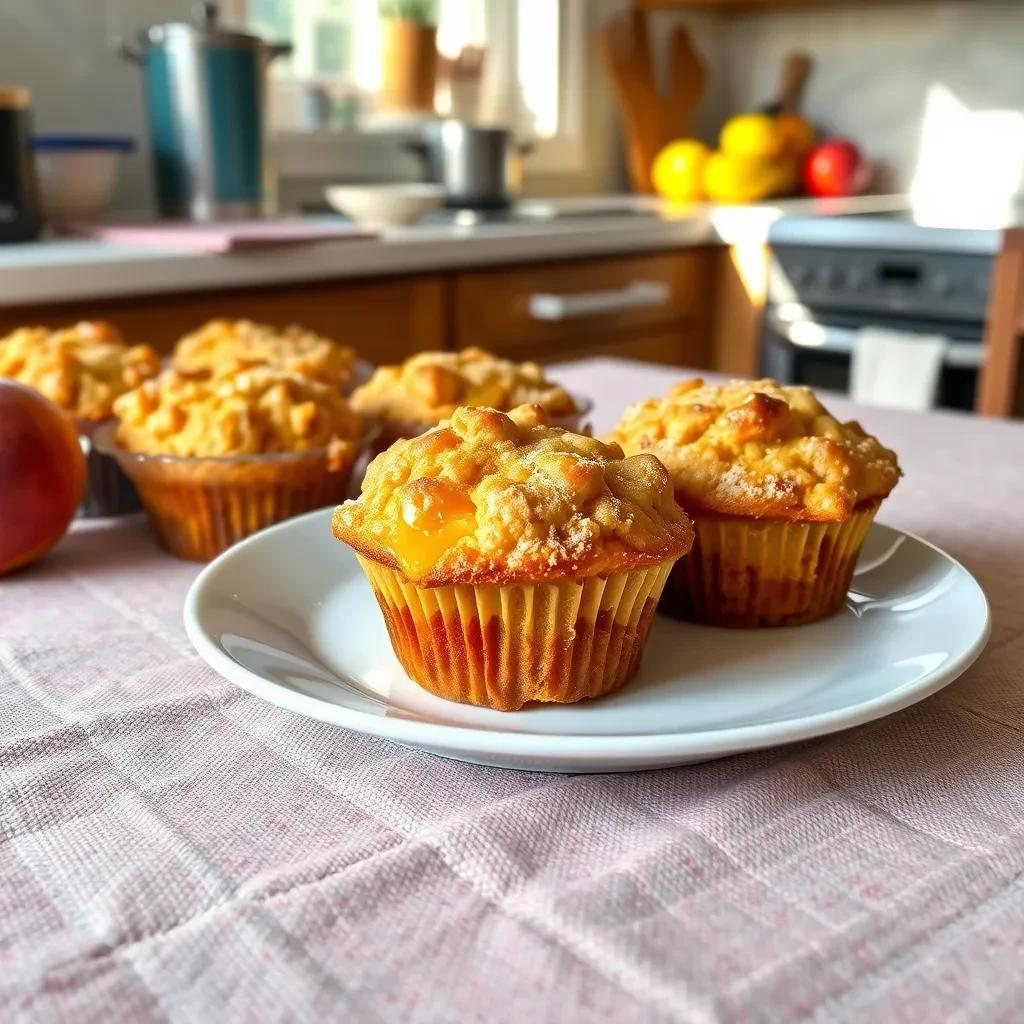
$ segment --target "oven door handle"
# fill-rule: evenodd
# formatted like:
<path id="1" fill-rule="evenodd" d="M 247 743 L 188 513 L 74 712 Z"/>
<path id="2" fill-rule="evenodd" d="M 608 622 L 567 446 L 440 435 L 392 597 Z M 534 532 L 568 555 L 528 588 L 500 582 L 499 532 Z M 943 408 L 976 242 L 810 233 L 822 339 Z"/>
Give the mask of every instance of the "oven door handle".
<path id="1" fill-rule="evenodd" d="M 769 325 L 773 333 L 799 348 L 849 355 L 853 352 L 858 332 L 854 329 L 826 325 L 808 320 L 786 320 L 775 314 L 769 314 Z M 944 361 L 949 367 L 966 368 L 979 368 L 984 360 L 984 346 L 980 343 L 950 341 L 946 349 Z"/>

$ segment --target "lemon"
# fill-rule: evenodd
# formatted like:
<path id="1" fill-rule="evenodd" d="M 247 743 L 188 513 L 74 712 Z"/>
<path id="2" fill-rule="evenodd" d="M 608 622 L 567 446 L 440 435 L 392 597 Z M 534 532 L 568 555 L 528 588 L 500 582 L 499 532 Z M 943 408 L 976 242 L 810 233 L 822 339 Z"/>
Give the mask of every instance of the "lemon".
<path id="1" fill-rule="evenodd" d="M 764 157 L 739 156 L 717 150 L 707 159 L 704 171 L 704 189 L 710 199 L 723 203 L 747 203 L 759 201 L 776 193 L 782 183 L 778 162 Z"/>
<path id="2" fill-rule="evenodd" d="M 729 155 L 741 157 L 771 157 L 777 155 L 783 149 L 783 140 L 776 118 L 761 114 L 742 114 L 733 117 L 726 122 L 720 133 L 720 149 Z"/>
<path id="3" fill-rule="evenodd" d="M 701 141 L 690 139 L 680 139 L 669 143 L 659 151 L 652 165 L 651 176 L 653 187 L 663 197 L 673 202 L 692 202 L 702 198 L 704 167 L 710 153 L 709 148 Z"/>

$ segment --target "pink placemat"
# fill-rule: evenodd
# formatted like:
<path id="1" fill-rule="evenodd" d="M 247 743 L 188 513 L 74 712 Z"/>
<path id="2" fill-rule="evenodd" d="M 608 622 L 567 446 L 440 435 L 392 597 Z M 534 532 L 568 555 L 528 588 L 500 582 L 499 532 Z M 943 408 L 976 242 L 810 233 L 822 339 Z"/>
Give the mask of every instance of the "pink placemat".
<path id="1" fill-rule="evenodd" d="M 960 558 L 981 580 L 993 605 L 994 631 L 988 650 L 960 681 L 914 708 L 856 730 L 786 748 L 654 773 L 576 777 L 521 773 L 457 763 L 290 715 L 231 686 L 200 662 L 183 633 L 180 606 L 198 568 L 162 554 L 141 518 L 79 525 L 43 563 L 0 582 L 0 1021 L 164 1020 L 494 1022 L 1018 1021 L 1024 994 L 1024 426 L 970 418 L 859 409 L 862 422 L 898 450 L 907 474 L 880 515 L 883 521 L 920 533 Z M 568 387 L 596 398 L 598 428 L 608 427 L 625 401 L 665 390 L 673 372 L 604 360 L 570 366 L 561 375 Z"/>
<path id="2" fill-rule="evenodd" d="M 179 221 L 109 224 L 81 224 L 68 227 L 68 232 L 115 244 L 215 253 L 326 241 L 370 238 L 373 234 L 355 224 L 343 221 L 320 221 L 303 218 L 289 219 L 260 219 L 206 223 Z"/>

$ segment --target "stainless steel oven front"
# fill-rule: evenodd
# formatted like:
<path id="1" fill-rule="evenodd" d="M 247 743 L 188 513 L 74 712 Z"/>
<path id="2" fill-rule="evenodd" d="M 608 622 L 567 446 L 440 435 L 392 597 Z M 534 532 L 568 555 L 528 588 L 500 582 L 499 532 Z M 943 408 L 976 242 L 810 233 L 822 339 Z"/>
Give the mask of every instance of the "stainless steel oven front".
<path id="1" fill-rule="evenodd" d="M 782 381 L 847 392 L 852 356 L 860 328 L 883 327 L 914 335 L 941 335 L 948 339 L 937 404 L 950 408 L 973 409 L 978 376 L 984 352 L 983 339 L 992 256 L 983 254 L 942 251 L 901 251 L 774 244 L 762 332 L 761 371 Z"/>

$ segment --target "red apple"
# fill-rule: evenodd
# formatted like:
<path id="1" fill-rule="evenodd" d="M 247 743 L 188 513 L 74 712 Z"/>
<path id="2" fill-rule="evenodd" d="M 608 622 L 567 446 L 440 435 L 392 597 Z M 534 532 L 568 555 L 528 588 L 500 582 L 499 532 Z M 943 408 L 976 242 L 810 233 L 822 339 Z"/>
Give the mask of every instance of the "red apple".
<path id="1" fill-rule="evenodd" d="M 870 166 L 854 143 L 845 139 L 828 139 L 817 146 L 808 154 L 803 166 L 803 180 L 805 191 L 810 195 L 818 197 L 844 197 L 858 194 L 867 186 L 870 175 Z"/>
<path id="2" fill-rule="evenodd" d="M 76 429 L 59 408 L 39 393 L 12 380 L 0 378 L 0 574 L 31 562 L 45 553 L 63 536 L 82 498 L 85 485 L 85 463 Z"/>

